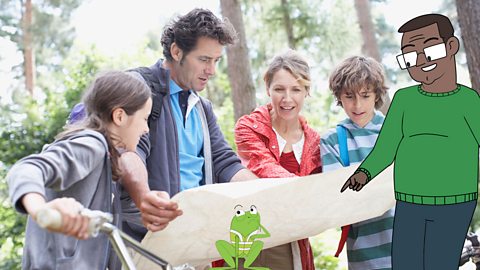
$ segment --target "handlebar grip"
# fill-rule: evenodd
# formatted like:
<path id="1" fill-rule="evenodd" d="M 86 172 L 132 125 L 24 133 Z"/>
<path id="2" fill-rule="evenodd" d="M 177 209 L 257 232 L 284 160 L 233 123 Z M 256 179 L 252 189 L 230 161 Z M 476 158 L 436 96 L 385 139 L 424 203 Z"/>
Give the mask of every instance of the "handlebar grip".
<path id="1" fill-rule="evenodd" d="M 51 208 L 44 208 L 38 211 L 36 221 L 39 225 L 41 227 L 45 229 L 51 229 L 56 230 L 61 228 L 62 224 L 62 217 L 59 211 L 56 210 Z"/>

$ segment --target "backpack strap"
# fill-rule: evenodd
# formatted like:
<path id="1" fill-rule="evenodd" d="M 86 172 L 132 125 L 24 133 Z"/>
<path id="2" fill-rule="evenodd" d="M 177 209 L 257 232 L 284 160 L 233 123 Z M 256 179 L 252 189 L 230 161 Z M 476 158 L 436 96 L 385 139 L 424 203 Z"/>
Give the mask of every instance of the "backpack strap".
<path id="1" fill-rule="evenodd" d="M 163 102 L 163 98 L 168 92 L 168 83 L 169 85 L 168 76 L 169 78 L 168 71 L 161 71 L 161 64 L 162 63 L 158 62 L 151 67 L 140 67 L 133 69 L 127 71 L 131 72 L 135 72 L 140 74 L 150 88 L 152 92 L 152 109 L 148 121 L 149 126 L 152 127 L 152 125 L 159 117 L 162 110 Z"/>
<path id="2" fill-rule="evenodd" d="M 337 133 L 338 141 L 339 145 L 340 157 L 343 166 L 346 167 L 350 166 L 350 163 L 348 151 L 347 138 L 346 128 L 345 127 L 341 125 L 337 125 L 336 129 Z"/>

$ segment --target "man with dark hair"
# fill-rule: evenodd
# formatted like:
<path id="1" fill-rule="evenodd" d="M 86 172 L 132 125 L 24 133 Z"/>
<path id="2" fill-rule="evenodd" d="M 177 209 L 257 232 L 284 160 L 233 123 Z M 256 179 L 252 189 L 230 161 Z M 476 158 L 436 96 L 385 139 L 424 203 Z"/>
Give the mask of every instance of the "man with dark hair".
<path id="1" fill-rule="evenodd" d="M 394 181 L 395 197 L 397 201 L 394 221 L 392 251 L 392 269 L 457 269 L 464 241 L 478 199 L 478 174 L 480 131 L 480 98 L 477 92 L 465 86 L 457 84 L 455 56 L 459 48 L 459 41 L 453 34 L 453 28 L 449 19 L 441 14 L 429 14 L 413 18 L 398 29 L 402 36 L 401 46 L 402 54 L 396 57 L 402 69 L 407 69 L 412 79 L 421 84 L 401 89 L 396 92 L 377 141 L 373 150 L 356 171 L 345 183 L 341 191 L 350 188 L 357 191 L 395 161 Z"/>
<path id="2" fill-rule="evenodd" d="M 143 224 L 150 230 L 155 231 L 165 228 L 167 224 L 181 213 L 176 204 L 170 201 L 169 197 L 183 190 L 206 184 L 252 179 L 257 177 L 242 166 L 240 161 L 226 141 L 218 125 L 210 102 L 196 93 L 205 88 L 209 79 L 215 74 L 217 62 L 221 59 L 224 46 L 236 42 L 236 33 L 233 27 L 228 21 L 217 18 L 211 11 L 203 9 L 194 9 L 187 14 L 178 18 L 165 27 L 161 40 L 165 60 L 160 60 L 154 65 L 148 68 L 139 68 L 131 71 L 139 73 L 151 88 L 155 96 L 150 121 L 150 135 L 142 139 L 137 150 L 138 155 L 131 155 L 127 171 L 131 171 L 131 176 L 123 180 L 123 184 L 141 211 Z M 146 175 L 140 174 L 142 161 L 146 161 L 148 172 L 148 187 L 146 183 Z M 126 232 L 130 229 L 141 232 L 141 228 L 126 228 Z"/>
<path id="3" fill-rule="evenodd" d="M 122 229 L 139 240 L 145 235 L 146 229 L 138 223 L 138 212 L 135 205 L 140 209 L 143 226 L 152 231 L 162 230 L 174 219 L 182 213 L 177 204 L 170 201 L 170 197 L 183 190 L 206 184 L 252 179 L 257 177 L 242 166 L 241 162 L 226 141 L 218 125 L 210 101 L 196 94 L 205 88 L 209 79 L 215 74 L 217 62 L 221 59 L 224 46 L 234 43 L 236 39 L 236 33 L 233 27 L 228 21 L 217 18 L 211 11 L 197 8 L 171 22 L 165 27 L 161 40 L 165 60 L 159 60 L 154 66 L 131 69 L 131 73 L 150 87 L 153 94 L 152 112 L 148 120 L 150 131 L 148 136 L 142 137 L 136 152 L 123 152 L 121 159 L 125 173 L 121 183 L 126 192 L 122 193 L 122 216 L 125 222 Z"/>

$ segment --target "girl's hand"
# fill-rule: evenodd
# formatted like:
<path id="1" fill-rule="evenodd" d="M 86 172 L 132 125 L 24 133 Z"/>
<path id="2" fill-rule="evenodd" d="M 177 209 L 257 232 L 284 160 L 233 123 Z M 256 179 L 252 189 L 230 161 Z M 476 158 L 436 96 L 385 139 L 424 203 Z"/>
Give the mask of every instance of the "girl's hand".
<path id="1" fill-rule="evenodd" d="M 37 215 L 40 210 L 46 208 L 57 210 L 61 216 L 61 226 L 54 228 L 46 228 L 50 231 L 57 232 L 80 239 L 87 239 L 89 235 L 88 230 L 89 218 L 81 215 L 82 205 L 73 198 L 61 198 L 55 199 L 49 202 L 45 202 L 45 199 L 39 193 L 30 193 L 23 196 L 22 202 L 27 211 L 36 222 L 37 220 Z"/>

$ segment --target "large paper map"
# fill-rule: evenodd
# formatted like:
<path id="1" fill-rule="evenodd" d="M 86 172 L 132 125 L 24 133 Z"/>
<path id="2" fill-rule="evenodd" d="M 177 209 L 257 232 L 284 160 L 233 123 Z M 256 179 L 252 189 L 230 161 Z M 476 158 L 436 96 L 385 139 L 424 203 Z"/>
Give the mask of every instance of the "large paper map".
<path id="1" fill-rule="evenodd" d="M 261 179 L 243 182 L 209 185 L 184 191 L 171 198 L 178 203 L 184 214 L 173 221 L 165 230 L 153 233 L 149 231 L 142 242 L 142 246 L 174 265 L 188 263 L 192 265 L 203 265 L 220 258 L 215 246 L 217 240 L 229 240 L 230 223 L 235 213 L 234 207 L 239 204 L 247 211 L 251 205 L 255 205 L 261 217 L 261 224 L 271 233 L 271 237 L 262 239 L 267 248 L 316 235 L 328 229 L 342 226 L 378 216 L 394 206 L 392 165 L 359 192 L 348 190 L 340 194 L 341 186 L 356 169 L 355 165 L 332 172 L 296 178 L 280 179 Z M 134 260 L 138 269 L 156 269 L 155 265 L 137 255 Z"/>

